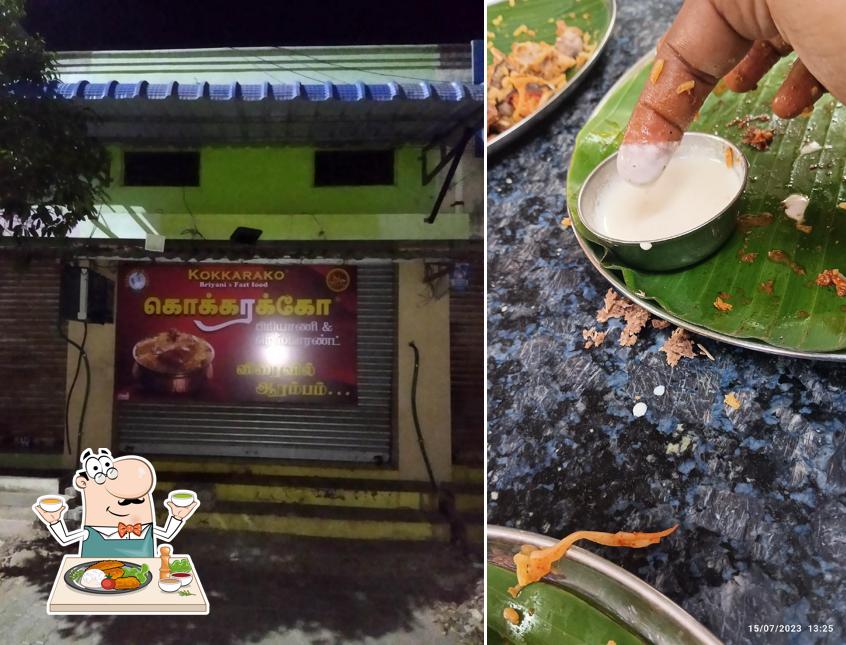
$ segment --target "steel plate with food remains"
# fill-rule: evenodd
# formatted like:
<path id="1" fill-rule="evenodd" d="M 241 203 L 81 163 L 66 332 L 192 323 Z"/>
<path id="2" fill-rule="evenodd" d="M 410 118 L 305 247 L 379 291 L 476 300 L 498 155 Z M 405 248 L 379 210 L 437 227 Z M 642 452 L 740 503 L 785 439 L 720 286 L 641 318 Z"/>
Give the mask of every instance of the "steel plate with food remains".
<path id="1" fill-rule="evenodd" d="M 505 54 L 494 47 L 489 48 L 494 61 L 488 67 L 488 109 L 487 120 L 489 137 L 504 131 L 533 113 L 567 84 L 567 72 L 582 67 L 590 58 L 597 45 L 590 40 L 590 34 L 575 26 L 570 26 L 563 20 L 556 20 L 556 40 L 554 45 L 529 40 L 513 43 L 509 54 Z M 518 31 L 530 38 L 532 33 L 524 24 Z"/>

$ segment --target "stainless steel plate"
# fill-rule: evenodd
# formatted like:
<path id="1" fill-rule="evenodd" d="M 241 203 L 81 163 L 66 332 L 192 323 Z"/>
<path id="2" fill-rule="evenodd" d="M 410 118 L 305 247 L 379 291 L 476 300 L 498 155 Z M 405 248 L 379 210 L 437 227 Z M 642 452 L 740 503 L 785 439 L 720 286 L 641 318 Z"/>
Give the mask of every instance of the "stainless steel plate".
<path id="1" fill-rule="evenodd" d="M 832 352 L 809 352 L 777 347 L 756 339 L 737 338 L 696 325 L 666 311 L 657 303 L 637 294 L 629 289 L 619 272 L 605 267 L 601 262 L 599 249 L 593 246 L 579 234 L 576 226 L 570 227 L 590 263 L 622 294 L 654 315 L 698 335 L 739 347 L 765 353 L 793 358 L 835 362 L 846 362 L 846 351 Z M 627 82 L 655 57 L 655 50 L 646 54 L 624 73 L 621 77 L 608 91 L 589 116 L 588 121 L 593 118 L 596 114 L 621 85 Z M 575 205 L 568 203 L 568 214 L 573 217 Z"/>
<path id="2" fill-rule="evenodd" d="M 598 41 L 598 45 L 592 57 L 575 73 L 566 86 L 553 95 L 551 99 L 531 115 L 497 136 L 488 139 L 487 144 L 488 153 L 492 155 L 497 153 L 522 136 L 528 133 L 532 127 L 547 116 L 571 95 L 595 64 L 603 52 L 612 34 L 616 20 L 616 0 L 607 0 L 606 3 L 610 16 L 609 24 L 605 32 Z M 493 7 L 500 4 L 505 4 L 508 0 L 487 0 L 488 11 Z"/>
<path id="3" fill-rule="evenodd" d="M 587 598 L 641 635 L 657 645 L 720 645 L 721 641 L 679 606 L 642 580 L 599 556 L 578 547 L 572 547 L 546 578 Z M 513 569 L 512 555 L 524 544 L 546 547 L 556 544 L 557 540 L 534 533 L 493 525 L 487 525 L 488 562 Z"/>

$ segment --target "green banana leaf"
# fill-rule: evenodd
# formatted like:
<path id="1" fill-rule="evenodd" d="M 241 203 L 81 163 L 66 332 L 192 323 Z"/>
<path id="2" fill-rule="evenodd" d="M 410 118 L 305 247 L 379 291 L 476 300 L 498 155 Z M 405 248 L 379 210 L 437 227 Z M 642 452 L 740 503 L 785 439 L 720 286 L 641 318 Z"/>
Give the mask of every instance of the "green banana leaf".
<path id="1" fill-rule="evenodd" d="M 606 0 L 516 0 L 513 7 L 506 1 L 488 6 L 488 42 L 492 42 L 494 47 L 505 53 L 511 52 L 512 42 L 540 41 L 552 44 L 556 41 L 556 20 L 563 19 L 568 25 L 577 27 L 590 34 L 593 42 L 599 42 L 611 25 L 610 1 Z M 514 38 L 514 32 L 522 25 L 535 32 L 534 36 L 522 35 Z M 488 51 L 489 63 L 492 57 Z"/>
<path id="2" fill-rule="evenodd" d="M 487 577 L 488 643 L 521 643 L 541 645 L 565 643 L 587 643 L 603 645 L 613 640 L 617 645 L 639 645 L 646 642 L 618 622 L 588 602 L 558 586 L 542 582 L 533 584 L 522 590 L 517 599 L 512 598 L 506 590 L 517 582 L 515 573 L 493 564 L 487 564 Z M 518 626 L 505 620 L 503 612 L 506 607 L 513 607 L 521 618 Z"/>
<path id="3" fill-rule="evenodd" d="M 837 297 L 834 288 L 816 286 L 815 277 L 825 269 L 837 268 L 846 274 L 846 211 L 836 206 L 845 200 L 844 169 L 846 162 L 846 108 L 828 95 L 818 101 L 811 115 L 783 121 L 771 115 L 770 101 L 795 58 L 790 56 L 776 65 L 753 92 L 711 94 L 690 130 L 715 133 L 740 145 L 750 163 L 749 179 L 741 204 L 740 214 L 772 213 L 773 223 L 745 230 L 740 226 L 720 252 L 696 266 L 670 273 L 651 273 L 624 266 L 608 253 L 601 262 L 608 268 L 619 271 L 629 290 L 641 292 L 680 319 L 736 338 L 754 338 L 779 347 L 803 351 L 832 352 L 846 348 L 846 298 Z M 568 175 L 567 198 L 574 224 L 584 233 L 575 204 L 583 182 L 592 169 L 618 148 L 626 124 L 651 67 L 650 60 L 629 79 L 616 88 L 578 135 Z M 768 150 L 759 151 L 741 142 L 744 128 L 730 124 L 734 118 L 767 114 L 773 120 L 753 126 L 775 128 L 775 136 Z M 810 233 L 801 233 L 785 215 L 780 202 L 792 192 L 810 196 L 804 222 L 813 227 Z M 723 313 L 714 307 L 714 300 L 720 293 L 729 294 L 733 310 Z M 768 258 L 768 251 L 784 251 L 795 264 L 777 262 Z M 809 154 L 800 154 L 801 147 L 813 140 L 824 148 Z"/>

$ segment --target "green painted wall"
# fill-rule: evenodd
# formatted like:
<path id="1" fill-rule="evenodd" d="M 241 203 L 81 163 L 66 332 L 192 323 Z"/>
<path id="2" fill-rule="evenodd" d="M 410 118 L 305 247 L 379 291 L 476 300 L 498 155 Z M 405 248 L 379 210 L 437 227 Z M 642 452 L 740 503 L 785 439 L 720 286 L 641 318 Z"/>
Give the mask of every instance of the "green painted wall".
<path id="1" fill-rule="evenodd" d="M 109 201 L 101 210 L 100 227 L 93 233 L 98 237 L 126 237 L 127 224 L 132 220 L 143 229 L 173 238 L 190 238 L 187 229 L 196 228 L 208 239 L 227 239 L 234 228 L 240 225 L 253 226 L 264 231 L 262 239 L 465 239 L 470 236 L 470 217 L 446 207 L 434 225 L 424 224 L 443 177 L 422 186 L 419 148 L 406 147 L 397 150 L 395 160 L 395 182 L 393 186 L 317 187 L 313 185 L 313 147 L 201 147 L 200 187 L 128 187 L 123 185 L 123 155 L 120 147 L 112 146 L 112 185 L 109 189 Z"/>

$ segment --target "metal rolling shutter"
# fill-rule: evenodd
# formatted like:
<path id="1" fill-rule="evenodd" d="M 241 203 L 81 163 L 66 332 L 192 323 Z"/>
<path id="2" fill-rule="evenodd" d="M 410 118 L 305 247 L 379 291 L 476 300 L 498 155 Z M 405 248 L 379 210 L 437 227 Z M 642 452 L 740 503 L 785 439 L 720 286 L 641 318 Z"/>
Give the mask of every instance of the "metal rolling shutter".
<path id="1" fill-rule="evenodd" d="M 358 271 L 358 374 L 359 398 L 357 406 L 329 407 L 300 405 L 164 403 L 159 404 L 116 402 L 120 450 L 144 455 L 229 456 L 260 458 L 386 463 L 391 460 L 393 429 L 393 390 L 396 343 L 396 281 L 394 264 L 359 264 Z"/>

